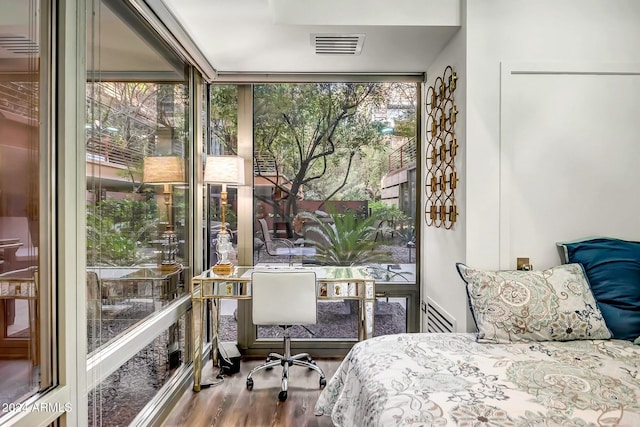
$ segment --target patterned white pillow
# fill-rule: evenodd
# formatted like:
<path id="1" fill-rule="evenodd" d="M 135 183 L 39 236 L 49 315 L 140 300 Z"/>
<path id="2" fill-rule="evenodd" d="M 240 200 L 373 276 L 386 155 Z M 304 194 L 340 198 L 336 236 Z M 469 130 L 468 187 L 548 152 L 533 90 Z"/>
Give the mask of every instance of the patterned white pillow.
<path id="1" fill-rule="evenodd" d="M 466 285 L 470 307 L 478 329 L 478 342 L 504 343 L 528 341 L 563 341 L 587 339 L 610 339 L 611 334 L 596 303 L 589 286 L 581 264 L 567 264 L 542 271 L 484 271 L 471 268 L 459 262 L 457 268 Z"/>

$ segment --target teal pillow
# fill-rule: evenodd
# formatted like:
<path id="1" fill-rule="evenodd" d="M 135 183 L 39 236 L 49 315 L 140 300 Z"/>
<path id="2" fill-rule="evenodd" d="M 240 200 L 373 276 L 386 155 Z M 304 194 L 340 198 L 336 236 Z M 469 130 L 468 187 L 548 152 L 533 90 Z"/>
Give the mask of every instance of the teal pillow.
<path id="1" fill-rule="evenodd" d="M 636 242 L 603 237 L 571 242 L 565 242 L 556 244 L 562 249 L 563 261 L 567 263 L 579 263 L 583 265 L 591 289 L 607 325 L 611 331 L 614 338 L 629 340 L 634 340 L 640 336 L 640 242 Z"/>

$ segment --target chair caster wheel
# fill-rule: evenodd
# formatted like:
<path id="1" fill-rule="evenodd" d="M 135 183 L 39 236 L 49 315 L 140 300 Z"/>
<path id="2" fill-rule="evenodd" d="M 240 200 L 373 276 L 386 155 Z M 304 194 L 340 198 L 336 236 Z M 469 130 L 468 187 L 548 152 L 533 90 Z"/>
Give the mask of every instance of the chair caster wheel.
<path id="1" fill-rule="evenodd" d="M 278 400 L 282 402 L 286 401 L 287 397 L 287 391 L 280 391 L 278 395 Z"/>
<path id="2" fill-rule="evenodd" d="M 247 379 L 246 382 L 246 387 L 248 390 L 252 390 L 254 385 L 254 383 L 253 379 Z"/>
<path id="3" fill-rule="evenodd" d="M 321 389 L 325 387 L 326 385 L 326 379 L 324 378 L 320 378 L 319 382 L 320 386 Z"/>
<path id="4" fill-rule="evenodd" d="M 315 361 L 316 360 L 310 359 L 309 358 L 308 363 L 309 363 L 313 365 L 317 365 Z M 314 368 L 310 367 L 307 369 L 314 370 L 312 369 Z"/>

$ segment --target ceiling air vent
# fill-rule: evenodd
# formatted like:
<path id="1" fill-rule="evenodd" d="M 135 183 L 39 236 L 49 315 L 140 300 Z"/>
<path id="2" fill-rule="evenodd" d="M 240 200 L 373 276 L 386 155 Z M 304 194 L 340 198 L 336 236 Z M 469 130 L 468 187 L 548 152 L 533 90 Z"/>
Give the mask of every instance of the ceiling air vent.
<path id="1" fill-rule="evenodd" d="M 311 34 L 311 42 L 315 49 L 315 53 L 321 55 L 359 55 L 362 49 L 364 40 L 364 34 Z"/>
<path id="2" fill-rule="evenodd" d="M 9 34 L 0 34 L 0 49 L 3 49 L 16 55 L 21 55 L 38 54 L 38 46 L 36 42 L 32 40 L 27 37 L 21 35 Z"/>

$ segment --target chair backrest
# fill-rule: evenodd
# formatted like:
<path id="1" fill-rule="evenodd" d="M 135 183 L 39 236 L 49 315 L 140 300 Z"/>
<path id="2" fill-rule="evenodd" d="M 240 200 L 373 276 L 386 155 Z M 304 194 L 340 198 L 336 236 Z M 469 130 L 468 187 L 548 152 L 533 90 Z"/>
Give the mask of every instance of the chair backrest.
<path id="1" fill-rule="evenodd" d="M 314 271 L 288 270 L 255 271 L 252 274 L 252 305 L 253 323 L 257 325 L 308 325 L 317 323 L 317 290 L 316 275 Z"/>
<path id="2" fill-rule="evenodd" d="M 263 234 L 263 239 L 267 253 L 274 256 L 275 252 L 273 246 L 273 242 L 271 238 L 271 235 L 269 231 L 267 221 L 263 218 L 259 218 L 258 221 L 261 228 L 262 236 Z"/>

